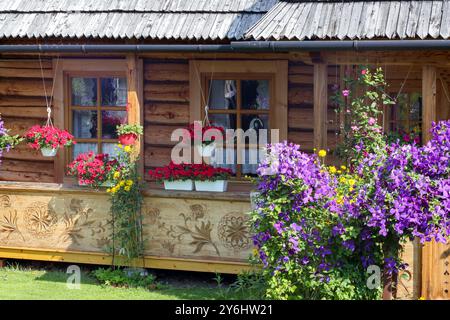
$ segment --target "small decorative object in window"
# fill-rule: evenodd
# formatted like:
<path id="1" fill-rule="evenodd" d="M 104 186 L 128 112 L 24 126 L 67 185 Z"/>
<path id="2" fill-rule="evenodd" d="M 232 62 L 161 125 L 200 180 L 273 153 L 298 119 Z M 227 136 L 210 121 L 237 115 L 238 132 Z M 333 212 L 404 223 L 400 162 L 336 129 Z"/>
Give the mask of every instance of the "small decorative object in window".
<path id="1" fill-rule="evenodd" d="M 119 138 L 119 142 L 123 145 L 130 145 L 134 144 L 138 136 L 143 134 L 143 128 L 141 125 L 135 124 L 122 124 L 118 126 L 117 127 L 117 131 Z"/>
<path id="2" fill-rule="evenodd" d="M 200 129 L 195 130 L 195 124 L 191 124 L 188 129 L 190 134 L 191 140 L 196 140 L 201 141 L 201 145 L 197 145 L 197 150 L 199 154 L 203 157 L 210 157 L 212 156 L 216 146 L 215 141 L 217 137 L 216 135 L 220 134 L 223 138 L 225 131 L 222 127 L 207 125 L 201 127 L 201 132 L 200 133 Z M 208 131 L 210 138 L 209 140 L 204 139 L 205 135 Z"/>
<path id="3" fill-rule="evenodd" d="M 68 175 L 76 177 L 79 185 L 97 188 L 101 186 L 107 186 L 109 181 L 112 181 L 113 177 L 111 177 L 112 173 L 116 171 L 120 165 L 116 159 L 110 159 L 107 154 L 95 154 L 94 152 L 90 151 L 91 152 L 79 154 L 73 162 L 68 165 Z"/>
<path id="4" fill-rule="evenodd" d="M 73 136 L 68 132 L 66 130 L 62 130 L 51 125 L 39 126 L 41 125 L 35 125 L 28 130 L 25 135 L 25 139 L 30 147 L 37 150 L 41 150 L 42 155 L 46 157 L 52 157 L 56 155 L 58 148 L 63 147 L 68 147 L 76 143 Z"/>
<path id="5" fill-rule="evenodd" d="M 0 119 L 0 159 L 5 149 L 7 153 L 23 140 L 23 138 L 18 135 L 16 135 L 12 136 L 7 133 L 11 130 L 5 128 L 4 125 L 4 121 Z"/>
<path id="6" fill-rule="evenodd" d="M 149 174 L 151 178 L 163 183 L 166 190 L 175 190 L 192 191 L 194 186 L 193 180 L 192 165 L 188 164 L 176 164 L 172 162 L 168 165 L 163 167 L 159 167 L 149 171 Z"/>
<path id="7" fill-rule="evenodd" d="M 226 192 L 228 179 L 232 173 L 230 169 L 218 167 L 214 167 L 210 165 L 204 164 L 193 164 L 192 167 L 192 172 L 195 182 L 195 187 L 197 191 L 223 192 Z"/>

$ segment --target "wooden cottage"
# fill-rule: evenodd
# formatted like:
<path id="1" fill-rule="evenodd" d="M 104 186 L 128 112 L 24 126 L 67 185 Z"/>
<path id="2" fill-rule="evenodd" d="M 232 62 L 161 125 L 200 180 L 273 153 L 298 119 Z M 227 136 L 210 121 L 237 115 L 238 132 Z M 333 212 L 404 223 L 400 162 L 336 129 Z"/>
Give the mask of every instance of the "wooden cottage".
<path id="1" fill-rule="evenodd" d="M 83 1 L 57 0 L 0 0 L 0 112 L 5 124 L 13 133 L 22 134 L 33 125 L 45 123 L 47 115 L 46 104 L 51 103 L 53 122 L 76 136 L 77 145 L 53 158 L 45 158 L 23 144 L 3 156 L 0 173 L 0 258 L 10 258 L 100 264 L 111 264 L 111 257 L 103 249 L 110 239 L 108 195 L 103 191 L 96 192 L 79 186 L 65 175 L 65 167 L 75 154 L 89 150 L 109 153 L 116 142 L 111 124 L 118 122 L 142 123 L 145 132 L 140 144 L 142 174 L 148 181 L 147 170 L 170 163 L 172 146 L 177 142 L 171 140 L 172 131 L 204 117 L 204 106 L 208 103 L 210 122 L 234 128 L 247 128 L 252 117 L 258 116 L 267 128 L 279 130 L 280 139 L 300 144 L 303 150 L 311 152 L 316 148 L 333 150 L 338 140 L 339 114 L 335 113 L 329 102 L 330 87 L 341 82 L 345 73 L 360 64 L 383 67 L 392 95 L 401 99 L 384 116 L 383 123 L 386 131 L 409 130 L 418 125 L 426 142 L 431 121 L 450 118 L 450 1 L 391 1 L 185 0 Z M 247 259 L 252 253 L 252 244 L 246 224 L 246 213 L 251 209 L 250 192 L 253 186 L 241 178 L 254 168 L 239 165 L 234 168 L 236 174 L 225 193 L 166 191 L 149 179 L 145 193 L 144 219 L 147 242 L 144 267 L 234 273 L 247 267 Z M 450 298 L 448 246 L 428 244 L 424 247 L 411 243 L 404 254 L 410 266 L 408 280 L 402 280 L 398 295 L 405 297 Z M 224 103 L 224 84 L 234 84 L 237 98 L 232 109 Z M 263 108 L 252 108 L 246 103 L 258 95 L 267 98 Z"/>

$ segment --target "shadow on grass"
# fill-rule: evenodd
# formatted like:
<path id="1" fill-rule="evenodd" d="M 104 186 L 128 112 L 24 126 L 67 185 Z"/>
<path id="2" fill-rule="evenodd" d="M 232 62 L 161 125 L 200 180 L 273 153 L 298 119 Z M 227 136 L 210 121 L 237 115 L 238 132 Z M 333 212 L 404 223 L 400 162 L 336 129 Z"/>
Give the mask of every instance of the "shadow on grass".
<path id="1" fill-rule="evenodd" d="M 231 300 L 244 299 L 246 298 L 245 294 L 239 294 L 230 289 L 226 284 L 219 286 L 211 281 L 205 281 L 206 277 L 210 277 L 212 274 L 194 275 L 189 274 L 190 278 L 184 284 L 178 279 L 167 281 L 159 276 L 157 279 L 158 287 L 152 289 L 140 287 L 140 288 L 152 293 L 159 295 L 164 299 L 164 295 L 169 299 L 175 298 L 183 300 Z M 66 284 L 71 274 L 65 273 L 61 271 L 46 271 L 41 275 L 36 277 L 33 281 L 53 282 L 57 282 L 62 284 Z M 89 273 L 91 272 L 81 272 L 80 285 L 92 285 L 101 288 L 109 287 L 114 291 L 114 287 L 102 284 Z M 131 288 L 119 287 L 123 290 L 132 290 L 137 288 Z M 197 275 L 201 279 L 191 279 Z M 180 277 L 185 272 L 180 272 L 181 274 L 176 277 Z M 194 284 L 197 280 L 199 282 Z"/>

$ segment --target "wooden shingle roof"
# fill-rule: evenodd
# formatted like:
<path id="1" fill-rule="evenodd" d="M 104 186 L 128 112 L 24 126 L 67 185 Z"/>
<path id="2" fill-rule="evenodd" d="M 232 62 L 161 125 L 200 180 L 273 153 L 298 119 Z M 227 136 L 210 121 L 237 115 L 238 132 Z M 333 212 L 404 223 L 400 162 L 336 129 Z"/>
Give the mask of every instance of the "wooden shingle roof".
<path id="1" fill-rule="evenodd" d="M 270 8 L 276 4 L 277 0 L 0 0 L 0 39 L 24 38 L 37 39 L 49 38 L 78 39 L 82 38 L 99 39 L 127 39 L 220 40 L 224 39 L 235 40 L 241 39 L 247 30 L 259 20 Z"/>
<path id="2" fill-rule="evenodd" d="M 400 1 L 333 1 L 327 0 L 317 1 L 283 0 L 276 5 L 255 25 L 247 32 L 246 38 L 250 40 L 312 40 L 319 39 L 323 40 L 370 39 L 411 39 L 418 38 L 422 39 L 433 38 L 448 39 L 450 35 L 450 0 Z"/>

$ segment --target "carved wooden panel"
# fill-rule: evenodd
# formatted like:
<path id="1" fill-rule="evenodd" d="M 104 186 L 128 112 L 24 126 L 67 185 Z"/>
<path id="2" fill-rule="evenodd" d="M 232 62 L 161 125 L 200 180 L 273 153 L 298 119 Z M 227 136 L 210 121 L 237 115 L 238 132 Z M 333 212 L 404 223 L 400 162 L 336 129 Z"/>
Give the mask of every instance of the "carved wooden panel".
<path id="1" fill-rule="evenodd" d="M 145 254 L 168 257 L 237 261 L 246 261 L 252 250 L 252 244 L 247 223 L 247 213 L 250 209 L 250 204 L 245 202 L 165 198 L 153 198 L 146 198 L 143 210 L 144 222 Z M 105 195 L 92 195 L 63 193 L 57 195 L 43 193 L 0 193 L 0 246 L 7 247 L 92 252 L 107 252 L 111 242 L 111 216 L 109 212 L 109 198 Z"/>

